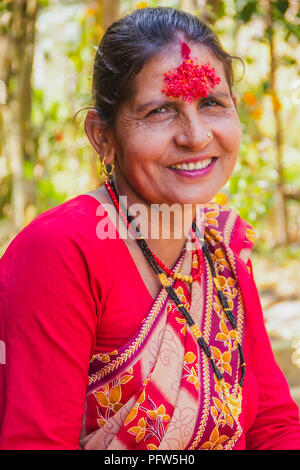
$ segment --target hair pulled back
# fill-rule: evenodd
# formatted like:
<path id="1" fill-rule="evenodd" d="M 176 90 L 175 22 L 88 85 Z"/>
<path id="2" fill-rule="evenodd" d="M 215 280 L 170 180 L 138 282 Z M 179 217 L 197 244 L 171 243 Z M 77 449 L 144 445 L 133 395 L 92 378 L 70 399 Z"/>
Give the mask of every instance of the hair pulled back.
<path id="1" fill-rule="evenodd" d="M 107 125 L 113 124 L 119 105 L 129 97 L 132 91 L 134 79 L 148 60 L 161 53 L 168 47 L 173 46 L 181 39 L 206 46 L 223 64 L 226 77 L 231 94 L 234 79 L 232 65 L 232 59 L 237 59 L 244 63 L 239 57 L 232 56 L 224 50 L 218 38 L 211 28 L 197 17 L 184 11 L 166 7 L 148 8 L 139 9 L 112 24 L 103 36 L 96 53 L 93 72 L 93 96 L 94 106 L 103 122 Z"/>

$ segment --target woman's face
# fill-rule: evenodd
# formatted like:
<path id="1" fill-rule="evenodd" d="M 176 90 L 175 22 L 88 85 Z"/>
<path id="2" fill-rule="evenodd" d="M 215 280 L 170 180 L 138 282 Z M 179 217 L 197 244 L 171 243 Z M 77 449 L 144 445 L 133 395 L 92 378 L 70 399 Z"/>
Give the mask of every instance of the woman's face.
<path id="1" fill-rule="evenodd" d="M 207 48 L 197 45 L 190 45 L 192 59 L 200 66 L 209 62 L 220 78 L 220 83 L 212 89 L 208 98 L 202 98 L 191 103 L 178 98 L 171 98 L 162 93 L 164 86 L 164 74 L 172 68 L 177 68 L 182 62 L 180 47 L 153 59 L 147 63 L 136 77 L 133 95 L 125 102 L 120 105 L 113 127 L 108 131 L 107 135 L 115 153 L 116 173 L 116 181 L 119 191 L 133 200 L 159 204 L 165 203 L 194 204 L 206 203 L 211 200 L 230 177 L 237 159 L 241 138 L 241 127 L 234 102 L 230 94 L 222 63 L 214 57 Z M 212 134 L 213 138 L 208 139 L 208 133 Z"/>

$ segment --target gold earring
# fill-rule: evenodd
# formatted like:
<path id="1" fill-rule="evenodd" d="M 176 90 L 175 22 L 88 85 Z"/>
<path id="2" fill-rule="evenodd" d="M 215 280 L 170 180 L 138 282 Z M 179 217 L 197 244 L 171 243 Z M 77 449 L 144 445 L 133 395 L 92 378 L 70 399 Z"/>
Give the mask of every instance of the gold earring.
<path id="1" fill-rule="evenodd" d="M 100 162 L 100 175 L 103 175 L 107 178 L 105 179 L 110 179 L 112 178 L 115 165 L 114 161 L 112 161 L 112 163 L 108 165 L 105 164 L 105 156 L 102 161 L 101 159 Z"/>
<path id="2" fill-rule="evenodd" d="M 208 138 L 211 139 L 213 138 L 213 135 L 210 131 L 207 135 Z"/>

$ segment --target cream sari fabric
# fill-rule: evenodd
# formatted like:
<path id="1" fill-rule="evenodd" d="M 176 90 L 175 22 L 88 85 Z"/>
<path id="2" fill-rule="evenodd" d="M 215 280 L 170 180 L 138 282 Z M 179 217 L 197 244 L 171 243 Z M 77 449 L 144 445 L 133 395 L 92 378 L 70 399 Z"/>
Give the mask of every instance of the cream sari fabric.
<path id="1" fill-rule="evenodd" d="M 238 216 L 232 211 L 214 204 L 205 207 L 205 235 L 224 293 L 236 319 L 237 331 L 232 329 L 221 308 L 207 260 L 201 280 L 193 283 L 191 287 L 179 280 L 174 281 L 173 286 L 181 300 L 202 332 L 218 367 L 224 375 L 225 386 L 221 387 L 215 376 L 208 360 L 201 350 L 181 313 L 170 299 L 164 288 L 160 290 L 143 322 L 132 338 L 118 350 L 94 355 L 90 360 L 89 383 L 86 400 L 86 410 L 81 445 L 85 449 L 105 449 L 109 450 L 126 449 L 146 450 L 209 449 L 232 449 L 243 432 L 239 419 L 242 405 L 242 392 L 239 384 L 239 356 L 237 348 L 237 339 L 243 344 L 244 311 L 241 293 L 237 281 L 235 255 L 230 246 Z M 197 268 L 196 252 L 188 251 L 178 259 L 176 267 L 183 272 L 194 272 Z M 244 230 L 238 237 L 247 238 L 247 234 Z"/>

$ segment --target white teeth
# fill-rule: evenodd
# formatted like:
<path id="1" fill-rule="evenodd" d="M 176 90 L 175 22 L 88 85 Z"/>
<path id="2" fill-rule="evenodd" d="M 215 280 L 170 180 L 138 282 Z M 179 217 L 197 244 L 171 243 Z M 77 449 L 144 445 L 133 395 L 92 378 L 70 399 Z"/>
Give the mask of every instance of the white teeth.
<path id="1" fill-rule="evenodd" d="M 173 165 L 172 164 L 171 168 L 175 169 L 191 171 L 194 170 L 201 169 L 205 168 L 211 164 L 212 158 L 207 159 L 196 163 L 189 162 L 191 163 L 185 163 Z"/>

